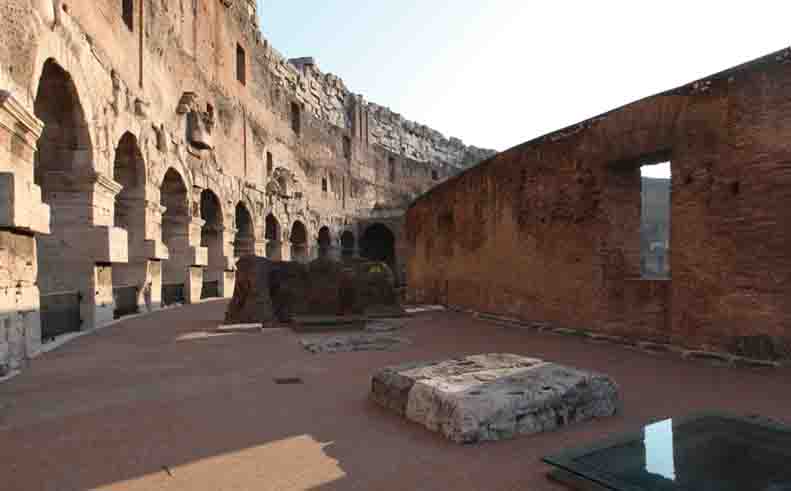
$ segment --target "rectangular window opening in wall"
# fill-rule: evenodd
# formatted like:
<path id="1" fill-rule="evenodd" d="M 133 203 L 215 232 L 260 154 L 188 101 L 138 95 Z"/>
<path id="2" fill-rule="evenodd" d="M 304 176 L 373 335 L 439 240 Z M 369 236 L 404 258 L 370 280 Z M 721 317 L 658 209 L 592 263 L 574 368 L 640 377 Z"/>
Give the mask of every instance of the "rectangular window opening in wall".
<path id="1" fill-rule="evenodd" d="M 328 190 L 328 182 L 327 178 L 322 178 L 322 192 L 325 192 L 325 194 Z"/>
<path id="2" fill-rule="evenodd" d="M 389 158 L 388 156 L 389 178 L 390 182 L 394 182 L 396 178 L 396 165 L 395 158 L 391 156 Z"/>
<path id="3" fill-rule="evenodd" d="M 266 155 L 266 163 L 267 175 L 271 176 L 273 172 L 274 168 L 273 156 L 271 152 L 267 152 Z"/>
<path id="4" fill-rule="evenodd" d="M 345 159 L 350 160 L 351 160 L 352 156 L 352 151 L 351 140 L 348 136 L 344 136 L 343 139 L 343 151 Z"/>
<path id="5" fill-rule="evenodd" d="M 298 103 L 292 101 L 291 106 L 291 126 L 293 131 L 299 136 L 301 129 L 301 109 Z"/>
<path id="6" fill-rule="evenodd" d="M 242 85 L 246 85 L 246 56 L 245 51 L 240 44 L 237 44 L 236 53 L 236 57 L 237 79 Z"/>
<path id="7" fill-rule="evenodd" d="M 134 31 L 134 0 L 122 0 L 122 18 L 124 23 L 130 31 Z"/>
<path id="8" fill-rule="evenodd" d="M 645 279 L 669 279 L 671 275 L 669 250 L 670 242 L 671 208 L 671 163 L 668 161 L 655 164 L 641 166 L 641 210 L 640 233 L 640 253 L 641 277 Z"/>

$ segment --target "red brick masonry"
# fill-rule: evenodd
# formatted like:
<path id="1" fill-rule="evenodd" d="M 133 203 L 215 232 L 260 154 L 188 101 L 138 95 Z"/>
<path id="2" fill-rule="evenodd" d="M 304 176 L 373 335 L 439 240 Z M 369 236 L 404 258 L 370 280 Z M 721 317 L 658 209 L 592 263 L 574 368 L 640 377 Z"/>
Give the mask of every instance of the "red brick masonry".
<path id="1" fill-rule="evenodd" d="M 414 204 L 407 214 L 407 234 L 411 252 L 408 273 L 411 300 L 421 302 L 444 302 L 465 308 L 649 340 L 674 343 L 692 347 L 714 347 L 756 357 L 773 358 L 787 355 L 791 329 L 791 174 L 791 50 L 785 50 L 709 78 L 628 105 L 598 117 L 510 149 L 431 190 Z M 639 280 L 641 165 L 671 160 L 672 174 L 670 261 L 673 280 L 663 282 Z"/>

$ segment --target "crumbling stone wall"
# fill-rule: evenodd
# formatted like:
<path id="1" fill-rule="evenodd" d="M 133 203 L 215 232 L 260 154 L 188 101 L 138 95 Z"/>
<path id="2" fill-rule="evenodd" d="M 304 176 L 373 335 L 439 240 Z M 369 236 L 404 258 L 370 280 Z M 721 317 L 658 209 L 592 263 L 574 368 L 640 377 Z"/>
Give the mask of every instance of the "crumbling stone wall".
<path id="1" fill-rule="evenodd" d="M 137 289 L 139 307 L 159 306 L 168 292 L 183 291 L 186 303 L 199 300 L 208 280 L 220 296 L 229 297 L 233 291 L 236 260 L 234 246 L 240 228 L 244 231 L 245 250 L 288 260 L 293 249 L 303 251 L 305 261 L 316 257 L 319 230 L 329 230 L 331 254 L 339 255 L 342 232 L 360 235 L 359 219 L 382 207 L 403 211 L 407 203 L 483 152 L 388 115 L 386 136 L 371 104 L 349 91 L 338 77 L 320 72 L 313 61 L 285 60 L 260 34 L 253 0 L 200 0 L 185 2 L 134 0 L 131 19 L 124 19 L 119 1 L 9 0 L 0 3 L 0 92 L 14 102 L 12 112 L 3 112 L 5 126 L 0 157 L 0 206 L 12 211 L 3 226 L 3 252 L 15 256 L 2 266 L 7 283 L 0 312 L 14 316 L 39 309 L 38 294 L 76 293 L 83 329 L 102 325 L 112 318 L 118 305 L 118 288 Z M 201 195 L 215 196 L 217 213 L 208 218 L 201 210 Z M 291 245 L 292 229 L 305 227 L 305 243 Z M 276 221 L 273 234 L 266 236 L 266 217 Z M 25 327 L 31 339 L 37 338 L 36 327 Z M 251 223 L 236 224 L 236 216 L 249 217 Z M 25 271 L 4 265 L 28 265 Z"/>
<path id="2" fill-rule="evenodd" d="M 645 339 L 673 342 L 690 347 L 711 346 L 761 356 L 780 356 L 791 337 L 791 268 L 788 190 L 786 163 L 791 159 L 791 105 L 787 94 L 791 81 L 791 50 L 785 50 L 706 79 L 640 101 L 513 148 L 433 189 L 414 204 L 407 213 L 407 240 L 412 252 L 408 266 L 410 296 L 417 301 L 439 301 L 469 308 Z M 672 164 L 670 281 L 640 280 L 640 165 L 668 161 Z"/>
<path id="3" fill-rule="evenodd" d="M 267 328 L 278 322 L 290 322 L 294 316 L 402 315 L 403 311 L 394 288 L 395 284 L 394 277 L 388 266 L 383 263 L 357 259 L 338 261 L 322 258 L 305 264 L 296 262 L 274 261 L 258 257 L 246 256 L 240 259 L 238 284 L 226 313 L 226 322 L 231 324 L 246 323 L 261 323 Z"/>

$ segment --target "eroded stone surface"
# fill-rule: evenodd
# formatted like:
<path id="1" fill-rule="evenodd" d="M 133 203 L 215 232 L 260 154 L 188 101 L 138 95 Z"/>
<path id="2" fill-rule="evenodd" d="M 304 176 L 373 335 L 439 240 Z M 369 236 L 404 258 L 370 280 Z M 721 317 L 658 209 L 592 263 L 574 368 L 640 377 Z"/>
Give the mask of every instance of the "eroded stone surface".
<path id="1" fill-rule="evenodd" d="M 465 443 L 512 438 L 520 434 L 532 434 L 555 429 L 564 425 L 615 414 L 620 403 L 617 385 L 606 376 L 512 354 L 485 354 L 438 362 L 417 363 L 385 368 L 373 377 L 371 397 L 378 403 L 459 443 Z"/>
<path id="2" fill-rule="evenodd" d="M 331 353 L 365 351 L 384 351 L 397 349 L 410 343 L 407 339 L 385 334 L 357 333 L 351 334 L 318 337 L 320 336 L 302 338 L 300 342 L 305 349 L 313 353 Z"/>
<path id="3" fill-rule="evenodd" d="M 262 323 L 266 326 L 276 321 L 288 322 L 295 316 L 347 316 L 366 313 L 370 310 L 381 310 L 390 312 L 394 315 L 403 311 L 394 288 L 394 278 L 389 268 L 382 263 L 359 260 L 339 262 L 328 259 L 319 259 L 306 264 L 294 262 L 274 262 L 265 258 L 246 256 L 238 262 L 237 285 L 226 315 L 226 323 Z"/>
<path id="4" fill-rule="evenodd" d="M 406 324 L 406 320 L 402 319 L 378 319 L 367 322 L 364 329 L 368 332 L 390 332 L 400 330 L 404 328 Z"/>

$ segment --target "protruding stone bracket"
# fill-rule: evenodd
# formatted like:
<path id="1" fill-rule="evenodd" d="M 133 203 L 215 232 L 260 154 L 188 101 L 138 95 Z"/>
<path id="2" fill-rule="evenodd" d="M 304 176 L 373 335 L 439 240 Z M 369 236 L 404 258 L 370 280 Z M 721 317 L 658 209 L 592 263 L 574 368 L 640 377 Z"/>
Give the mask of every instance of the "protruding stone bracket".
<path id="1" fill-rule="evenodd" d="M 0 90 L 0 126 L 4 127 L 10 132 L 23 139 L 31 149 L 36 150 L 36 143 L 40 137 L 43 131 L 44 125 L 42 121 L 29 111 L 9 92 L 4 90 Z"/>
<path id="2" fill-rule="evenodd" d="M 34 184 L 34 157 L 37 146 L 37 141 L 43 131 L 43 123 L 27 109 L 8 91 L 0 90 L 0 140 L 10 141 L 10 146 L 0 148 L 0 226 L 25 232 L 42 233 L 50 233 L 49 217 L 50 213 L 49 206 L 41 202 L 41 188 Z"/>

